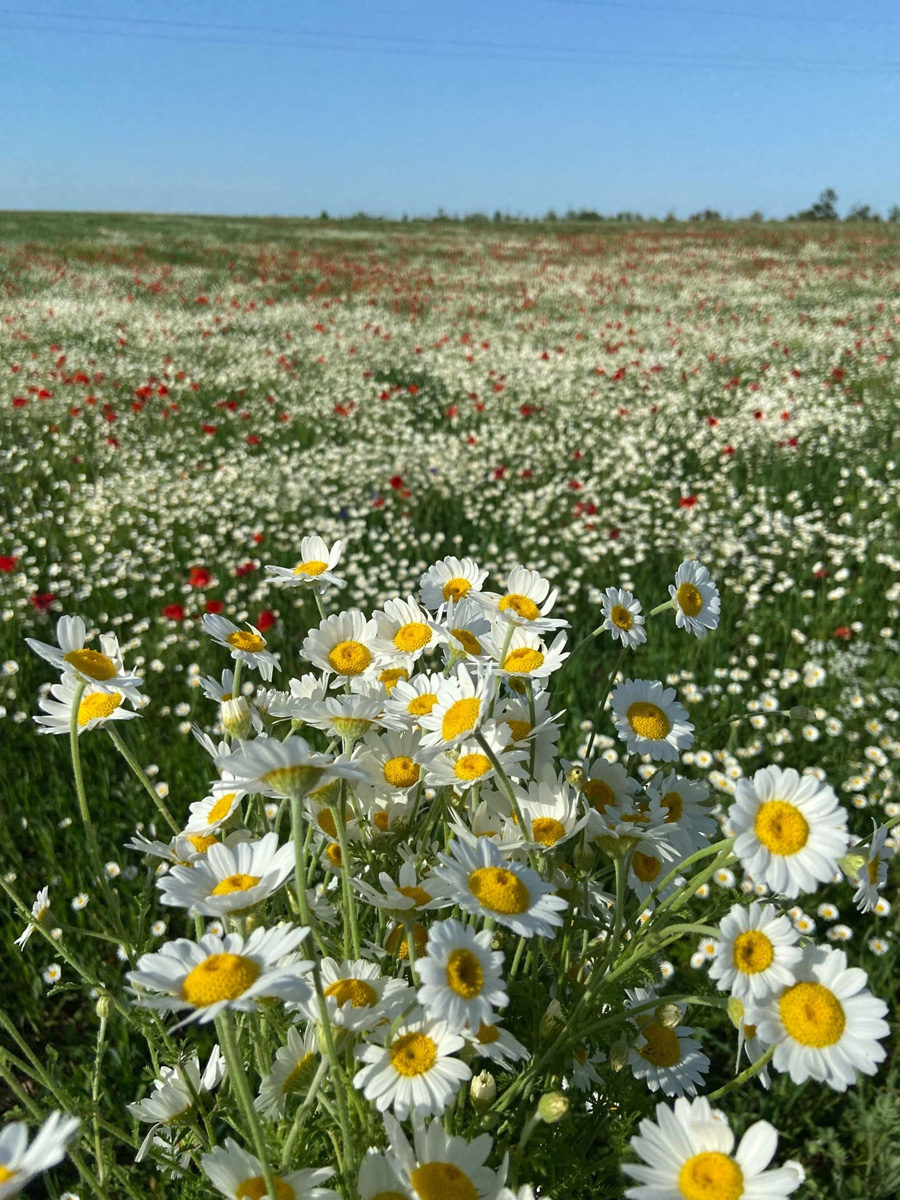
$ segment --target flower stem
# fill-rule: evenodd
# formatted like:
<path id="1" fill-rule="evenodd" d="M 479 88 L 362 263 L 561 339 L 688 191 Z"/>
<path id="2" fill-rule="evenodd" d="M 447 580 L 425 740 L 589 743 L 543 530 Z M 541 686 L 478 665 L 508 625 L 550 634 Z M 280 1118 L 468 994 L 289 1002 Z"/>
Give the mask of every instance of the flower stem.
<path id="1" fill-rule="evenodd" d="M 623 646 L 618 655 L 612 670 L 608 678 L 604 692 L 600 700 L 591 733 L 585 756 L 589 760 L 592 752 L 597 731 L 605 709 L 606 701 L 611 691 L 620 667 L 629 647 Z"/>
<path id="2" fill-rule="evenodd" d="M 126 745 L 118 732 L 109 725 L 107 731 L 113 743 L 150 796 L 161 815 L 174 833 L 180 832 L 180 827 L 159 795 L 150 780 Z"/>
<path id="3" fill-rule="evenodd" d="M 217 1032 L 227 1065 L 232 1091 L 237 1100 L 249 1129 L 257 1158 L 260 1162 L 269 1200 L 278 1200 L 275 1176 L 269 1162 L 266 1142 L 258 1115 L 253 1106 L 253 1101 L 239 1048 L 236 1039 L 233 1018 L 227 1009 L 216 1018 Z"/>
<path id="4" fill-rule="evenodd" d="M 715 1091 L 708 1094 L 705 1098 L 710 1101 L 717 1100 L 734 1090 L 745 1082 L 757 1075 L 766 1065 L 775 1053 L 776 1045 L 772 1044 L 763 1055 L 732 1080 Z"/>

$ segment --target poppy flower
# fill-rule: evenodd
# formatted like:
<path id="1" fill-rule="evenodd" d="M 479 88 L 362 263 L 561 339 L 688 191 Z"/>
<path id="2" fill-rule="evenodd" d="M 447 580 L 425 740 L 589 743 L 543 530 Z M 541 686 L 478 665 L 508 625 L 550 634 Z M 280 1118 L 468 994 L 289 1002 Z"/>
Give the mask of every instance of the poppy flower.
<path id="1" fill-rule="evenodd" d="M 271 610 L 267 609 L 261 612 L 257 618 L 256 627 L 261 633 L 265 633 L 269 629 L 275 624 L 277 619 L 274 613 Z"/>
<path id="2" fill-rule="evenodd" d="M 162 614 L 165 619 L 173 621 L 182 621 L 185 616 L 185 611 L 183 605 L 175 603 L 164 606 L 162 610 Z"/>
<path id="3" fill-rule="evenodd" d="M 14 555 L 0 555 L 0 572 L 5 573 L 11 573 L 15 569 L 18 562 L 18 557 Z"/>
<path id="4" fill-rule="evenodd" d="M 191 586 L 197 588 L 205 588 L 209 586 L 212 580 L 212 574 L 210 570 L 202 566 L 194 566 L 190 568 L 187 582 Z"/>
<path id="5" fill-rule="evenodd" d="M 51 592 L 48 593 L 34 594 L 30 596 L 31 603 L 35 610 L 42 612 L 47 610 L 53 604 L 56 599 L 56 594 Z"/>

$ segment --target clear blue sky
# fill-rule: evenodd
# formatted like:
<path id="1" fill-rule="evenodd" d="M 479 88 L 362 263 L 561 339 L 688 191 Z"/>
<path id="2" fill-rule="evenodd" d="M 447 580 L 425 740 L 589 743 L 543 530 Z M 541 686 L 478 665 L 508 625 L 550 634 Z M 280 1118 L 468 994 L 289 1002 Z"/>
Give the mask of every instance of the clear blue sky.
<path id="1" fill-rule="evenodd" d="M 778 217 L 806 206 L 828 185 L 839 191 L 841 209 L 863 201 L 882 211 L 900 201 L 900 7 L 895 0 L 454 0 L 338 0 L 304 3 L 209 0 L 0 0 L 0 208 L 25 208 L 281 214 L 347 214 L 360 210 L 389 215 L 496 210 L 532 215 L 575 207 L 683 215 L 706 205 L 737 216 L 757 208 Z"/>

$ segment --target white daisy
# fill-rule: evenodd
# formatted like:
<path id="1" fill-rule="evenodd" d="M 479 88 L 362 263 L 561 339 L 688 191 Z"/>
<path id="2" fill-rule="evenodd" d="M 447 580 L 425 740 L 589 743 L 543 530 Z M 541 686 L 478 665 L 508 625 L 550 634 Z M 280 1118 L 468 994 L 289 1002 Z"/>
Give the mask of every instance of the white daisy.
<path id="1" fill-rule="evenodd" d="M 413 1117 L 414 1150 L 410 1145 L 398 1121 L 387 1114 L 384 1119 L 390 1146 L 388 1158 L 404 1188 L 418 1200 L 494 1200 L 506 1177 L 506 1159 L 498 1172 L 483 1165 L 493 1148 L 490 1135 L 483 1134 L 470 1142 L 445 1132 L 440 1121 L 433 1120 L 426 1126 L 417 1109 Z"/>
<path id="2" fill-rule="evenodd" d="M 439 673 L 418 673 L 407 680 L 397 680 L 384 704 L 383 724 L 398 729 L 409 728 L 417 724 L 421 718 L 431 713 L 437 702 L 441 685 L 445 683 L 445 677 Z"/>
<path id="3" fill-rule="evenodd" d="M 708 632 L 714 630 L 719 624 L 721 604 L 718 590 L 707 569 L 695 560 L 684 560 L 676 572 L 674 585 L 669 585 L 669 592 L 675 613 L 677 627 L 685 629 L 701 638 Z"/>
<path id="4" fill-rule="evenodd" d="M 471 599 L 465 599 L 461 601 L 448 604 L 446 612 L 441 622 L 434 622 L 436 628 L 441 631 L 448 645 L 450 660 L 461 658 L 482 658 L 487 652 L 484 643 L 492 628 L 483 606 Z"/>
<path id="5" fill-rule="evenodd" d="M 231 817 L 239 805 L 244 794 L 243 790 L 232 790 L 205 797 L 201 800 L 190 803 L 189 816 L 185 830 L 185 834 L 200 833 L 212 833 L 220 829 Z"/>
<path id="6" fill-rule="evenodd" d="M 8 1123 L 0 1132 L 0 1200 L 18 1193 L 34 1178 L 62 1161 L 69 1145 L 77 1135 L 80 1124 L 79 1119 L 59 1112 L 53 1112 L 46 1119 L 29 1146 L 27 1125 L 20 1122 Z"/>
<path id="7" fill-rule="evenodd" d="M 223 1147 L 217 1147 L 201 1157 L 201 1166 L 213 1185 L 229 1200 L 263 1200 L 268 1194 L 259 1159 L 241 1148 L 233 1139 L 227 1137 Z M 278 1200 L 339 1200 L 338 1194 L 330 1188 L 321 1187 L 334 1173 L 330 1167 L 292 1171 L 274 1177 Z"/>
<path id="8" fill-rule="evenodd" d="M 504 957 L 502 951 L 492 951 L 493 934 L 488 929 L 479 933 L 451 918 L 431 924 L 425 955 L 416 963 L 420 984 L 417 998 L 429 1017 L 446 1022 L 451 1029 L 460 1030 L 467 1024 L 473 1028 L 491 1020 L 494 1007 L 505 1007 L 508 1003 L 501 973 Z"/>
<path id="9" fill-rule="evenodd" d="M 270 929 L 255 928 L 246 940 L 238 934 L 228 934 L 224 939 L 208 933 L 198 943 L 183 938 L 164 944 L 159 951 L 142 955 L 135 970 L 127 974 L 138 1005 L 168 1011 L 190 1010 L 182 1025 L 194 1020 L 207 1024 L 226 1008 L 252 1012 L 258 999 L 272 997 L 300 1001 L 308 997 L 309 987 L 302 977 L 312 964 L 293 953 L 309 931 L 307 927 L 293 927 L 285 925 Z"/>
<path id="10" fill-rule="evenodd" d="M 422 747 L 422 736 L 419 731 L 407 727 L 401 730 L 390 730 L 383 734 L 374 734 L 366 738 L 355 761 L 359 768 L 365 772 L 373 792 L 381 796 L 392 793 L 401 793 L 405 795 L 425 781 L 429 767 L 438 753 L 438 747 Z"/>
<path id="11" fill-rule="evenodd" d="M 561 730 L 557 720 L 562 714 L 550 715 L 550 694 L 547 690 L 535 687 L 532 692 L 534 722 L 528 697 L 513 695 L 503 698 L 495 705 L 494 718 L 498 724 L 504 723 L 510 726 L 511 743 L 528 749 L 532 740 L 535 744 L 535 765 L 536 771 L 553 762 Z"/>
<path id="12" fill-rule="evenodd" d="M 50 911 L 49 888 L 45 886 L 37 892 L 31 911 L 31 920 L 20 935 L 13 943 L 23 949 L 38 925 L 42 923 L 48 916 Z"/>
<path id="13" fill-rule="evenodd" d="M 524 679 L 547 680 L 553 672 L 558 670 L 568 655 L 564 650 L 566 639 L 565 632 L 559 632 L 549 647 L 539 633 L 526 629 L 514 628 L 511 636 L 507 637 L 508 629 L 499 626 L 481 640 L 481 644 L 497 665 L 499 675 L 520 680 Z"/>
<path id="14" fill-rule="evenodd" d="M 794 969 L 802 957 L 802 949 L 796 945 L 800 936 L 787 917 L 778 914 L 774 907 L 753 901 L 748 907 L 736 903 L 720 922 L 720 936 L 715 945 L 715 960 L 710 969 L 710 975 L 721 991 L 729 991 L 743 1001 L 757 1003 L 792 983 Z"/>
<path id="15" fill-rule="evenodd" d="M 557 776 L 551 764 L 543 769 L 536 779 L 529 781 L 526 788 L 514 785 L 520 810 L 526 826 L 523 834 L 530 839 L 531 843 L 548 850 L 569 840 L 583 828 L 589 818 L 587 813 L 581 813 L 578 794 L 567 782 L 564 777 Z"/>
<path id="16" fill-rule="evenodd" d="M 734 1153 L 734 1136 L 722 1114 L 713 1111 L 704 1097 L 690 1101 L 682 1099 L 675 1100 L 674 1111 L 664 1104 L 657 1105 L 655 1122 L 645 1119 L 640 1122 L 638 1135 L 631 1139 L 632 1150 L 643 1160 L 640 1164 L 622 1163 L 622 1171 L 639 1182 L 624 1193 L 629 1200 L 783 1200 L 804 1181 L 802 1169 L 792 1163 L 771 1171 L 766 1170 L 775 1153 L 778 1136 L 774 1128 L 765 1121 L 756 1122 L 746 1131 Z"/>
<path id="17" fill-rule="evenodd" d="M 610 632 L 614 640 L 619 639 L 623 646 L 632 649 L 645 642 L 647 638 L 641 604 L 631 592 L 620 588 L 608 587 L 603 594 L 600 601 L 603 618 L 601 628 Z"/>
<path id="18" fill-rule="evenodd" d="M 321 962 L 321 978 L 330 1024 L 337 1030 L 356 1032 L 366 1031 L 393 1019 L 411 1000 L 413 992 L 403 980 L 383 974 L 378 965 L 363 959 L 338 961 L 325 956 Z M 300 1006 L 305 1016 L 317 1025 L 322 1021 L 316 997 L 311 994 Z"/>
<path id="19" fill-rule="evenodd" d="M 429 781 L 434 787 L 448 786 L 461 793 L 496 777 L 496 769 L 479 741 L 472 740 L 459 743 L 452 753 L 438 754 L 429 764 Z M 491 722 L 482 727 L 481 734 L 508 777 L 517 777 L 523 773 L 523 763 L 528 753 L 521 749 L 508 749 L 509 727 Z"/>
<path id="20" fill-rule="evenodd" d="M 470 1027 L 463 1031 L 467 1041 L 477 1057 L 482 1057 L 494 1062 L 506 1065 L 517 1061 L 523 1061 L 531 1058 L 531 1052 L 508 1031 L 498 1024 L 493 1016 L 489 1022 L 484 1022 L 473 1031 Z"/>
<path id="21" fill-rule="evenodd" d="M 234 674 L 232 670 L 226 669 L 221 672 L 220 680 L 216 680 L 213 676 L 199 677 L 199 684 L 206 698 L 221 703 L 233 699 L 234 681 Z"/>
<path id="22" fill-rule="evenodd" d="M 677 700 L 674 688 L 666 688 L 658 681 L 634 680 L 628 679 L 615 686 L 611 699 L 616 728 L 629 753 L 645 754 L 655 761 L 676 761 L 680 750 L 689 749 L 692 743 L 694 726 L 689 722 L 687 712 Z"/>
<path id="23" fill-rule="evenodd" d="M 435 612 L 443 605 L 463 600 L 471 593 L 479 593 L 488 574 L 487 570 L 482 570 L 472 558 L 459 559 L 454 556 L 448 556 L 433 565 L 421 576 L 419 583 L 419 598 L 424 606 Z"/>
<path id="24" fill-rule="evenodd" d="M 302 537 L 300 547 L 300 559 L 292 569 L 268 564 L 264 568 L 274 579 L 292 586 L 310 586 L 321 593 L 329 587 L 343 588 L 346 581 L 334 572 L 340 560 L 342 549 L 342 543 L 339 539 L 329 548 L 324 540 L 317 535 Z"/>
<path id="25" fill-rule="evenodd" d="M 640 785 L 628 775 L 624 767 L 620 764 L 601 758 L 591 763 L 586 758 L 579 764 L 573 765 L 580 768 L 583 778 L 579 786 L 590 807 L 602 815 L 607 807 L 621 805 L 631 799 L 639 790 Z M 563 766 L 568 773 L 572 770 L 573 764 L 564 759 Z"/>
<path id="26" fill-rule="evenodd" d="M 57 647 L 29 638 L 24 639 L 31 649 L 64 673 L 64 678 L 81 680 L 100 690 L 118 691 L 133 701 L 138 701 L 142 681 L 139 676 L 125 672 L 117 637 L 113 634 L 100 635 L 100 651 L 86 645 L 86 628 L 84 620 L 79 616 L 61 616 L 56 627 Z"/>
<path id="27" fill-rule="evenodd" d="M 693 1028 L 680 1025 L 663 1024 L 658 1018 L 657 1011 L 649 1007 L 649 1002 L 658 999 L 648 988 L 625 989 L 629 1008 L 641 1007 L 633 1018 L 639 1029 L 638 1039 L 629 1049 L 627 1061 L 635 1078 L 644 1080 L 651 1091 L 662 1090 L 667 1096 L 696 1095 L 698 1087 L 702 1087 L 711 1062 L 701 1050 L 699 1042 L 692 1038 Z M 676 1003 L 673 1007 L 683 1015 L 685 1006 Z"/>
<path id="28" fill-rule="evenodd" d="M 866 914 L 875 910 L 880 898 L 879 890 L 886 882 L 890 852 L 885 853 L 884 849 L 889 830 L 886 825 L 874 830 L 866 859 L 860 866 L 856 875 L 858 887 L 854 895 L 854 901 L 859 911 Z"/>
<path id="29" fill-rule="evenodd" d="M 333 737 L 355 741 L 380 724 L 380 718 L 383 708 L 382 699 L 356 694 L 343 694 L 304 704 L 302 720 L 310 726 L 321 730 Z"/>
<path id="30" fill-rule="evenodd" d="M 214 641 L 230 650 L 232 659 L 244 661 L 249 667 L 258 669 L 263 680 L 270 681 L 277 663 L 276 657 L 266 649 L 266 640 L 255 626 L 249 625 L 248 630 L 243 630 L 226 618 L 218 614 L 207 614 L 203 616 L 202 626 L 204 630 Z"/>
<path id="31" fill-rule="evenodd" d="M 271 832 L 258 841 L 245 841 L 231 849 L 220 843 L 210 846 L 206 854 L 189 866 L 177 866 L 157 881 L 162 904 L 186 908 L 193 914 L 216 916 L 248 911 L 270 896 L 292 876 L 294 869 L 294 846 L 290 841 L 279 848 L 278 834 Z"/>
<path id="32" fill-rule="evenodd" d="M 534 631 L 543 631 L 568 626 L 568 620 L 549 616 L 558 596 L 557 589 L 551 589 L 549 581 L 538 573 L 523 566 L 516 566 L 508 577 L 505 594 L 482 592 L 477 598 L 487 606 L 492 613 L 497 613 L 502 621 L 526 627 Z"/>
<path id="33" fill-rule="evenodd" d="M 370 1147 L 360 1165 L 357 1183 L 358 1200 L 408 1200 L 408 1193 L 397 1191 L 399 1183 L 396 1170 L 385 1154 Z"/>
<path id="34" fill-rule="evenodd" d="M 349 679 L 374 679 L 376 666 L 380 665 L 380 657 L 376 648 L 377 626 L 374 620 L 366 618 L 360 610 L 354 608 L 328 617 L 317 628 L 310 630 L 302 645 L 302 655 L 332 677 L 331 686 L 341 685 Z"/>
<path id="35" fill-rule="evenodd" d="M 847 814 L 828 785 L 809 775 L 801 776 L 792 767 L 785 770 L 771 766 L 759 769 L 751 779 L 738 779 L 735 789 L 735 802 L 729 811 L 728 820 L 735 837 L 734 850 L 746 872 L 758 883 L 764 883 L 778 894 L 793 898 L 801 893 L 814 891 L 819 882 L 829 882 L 838 869 L 838 861 L 848 849 Z"/>
<path id="36" fill-rule="evenodd" d="M 139 714 L 124 706 L 125 692 L 90 684 L 85 688 L 78 703 L 76 726 L 78 735 L 102 726 L 109 721 L 128 720 L 136 718 Z M 78 688 L 84 686 L 69 673 L 51 687 L 50 692 L 54 699 L 43 697 L 39 700 L 39 706 L 46 715 L 33 718 L 40 734 L 66 735 L 70 733 L 72 714 Z"/>
<path id="37" fill-rule="evenodd" d="M 699 849 L 706 839 L 712 837 L 718 828 L 718 822 L 708 813 L 709 788 L 707 784 L 686 779 L 673 772 L 665 773 L 659 772 L 646 787 L 648 796 L 658 797 L 666 813 L 666 823 L 671 825 L 670 836 L 673 844 L 686 856 Z"/>
<path id="38" fill-rule="evenodd" d="M 138 1152 L 134 1161 L 142 1161 L 151 1145 L 155 1134 L 160 1126 L 172 1124 L 190 1113 L 200 1095 L 209 1093 L 216 1088 L 225 1075 L 225 1062 L 220 1048 L 216 1044 L 202 1073 L 197 1055 L 173 1067 L 161 1066 L 159 1079 L 154 1080 L 152 1093 L 144 1099 L 126 1106 L 130 1114 L 138 1121 L 153 1123 Z"/>
<path id="39" fill-rule="evenodd" d="M 413 862 L 405 861 L 399 869 L 397 884 L 387 872 L 379 873 L 380 893 L 366 881 L 353 877 L 350 882 L 369 904 L 381 909 L 398 918 L 402 919 L 427 909 L 449 906 L 453 901 L 448 897 L 436 896 L 429 891 L 430 881 L 427 876 L 420 877 Z"/>
<path id="40" fill-rule="evenodd" d="M 856 1072 L 874 1075 L 887 1053 L 879 1042 L 891 1032 L 886 1021 L 887 1005 L 868 991 L 866 973 L 858 968 L 848 968 L 845 952 L 827 947 L 808 947 L 794 972 L 794 982 L 748 1014 L 763 1044 L 776 1045 L 773 1061 L 774 1069 L 789 1073 L 794 1083 L 802 1083 L 809 1078 L 824 1082 L 841 1093 L 856 1081 Z"/>
<path id="41" fill-rule="evenodd" d="M 243 744 L 234 752 L 216 759 L 217 765 L 229 771 L 233 778 L 213 787 L 213 791 L 228 791 L 235 787 L 249 793 L 255 793 L 282 798 L 302 797 L 336 779 L 361 780 L 366 776 L 355 764 L 312 752 L 304 738 L 291 735 L 283 741 L 261 737 Z"/>
<path id="42" fill-rule="evenodd" d="M 440 626 L 432 621 L 429 613 L 422 609 L 413 596 L 409 596 L 406 600 L 396 599 L 388 600 L 382 609 L 373 614 L 377 629 L 375 645 L 380 656 L 386 659 L 400 659 L 407 664 L 412 664 L 425 653 L 435 648 L 445 637 Z"/>
<path id="43" fill-rule="evenodd" d="M 554 928 L 563 925 L 561 911 L 567 907 L 567 901 L 554 893 L 552 887 L 534 871 L 518 863 L 504 861 L 499 850 L 489 838 L 480 838 L 474 848 L 456 838 L 451 842 L 450 853 L 438 855 L 440 864 L 434 870 L 434 878 L 444 885 L 442 891 L 466 911 L 491 918 L 523 937 L 542 936 L 552 937 Z"/>
<path id="44" fill-rule="evenodd" d="M 437 745 L 448 748 L 477 732 L 488 717 L 488 712 L 495 688 L 495 674 L 489 667 L 479 664 L 472 673 L 463 665 L 458 666 L 455 672 L 441 682 L 437 695 L 437 699 L 430 712 L 419 716 L 419 724 L 426 732 L 422 742 L 426 745 Z"/>
<path id="45" fill-rule="evenodd" d="M 287 1044 L 277 1049 L 270 1072 L 261 1080 L 259 1093 L 253 1106 L 271 1120 L 283 1118 L 290 1095 L 305 1095 L 308 1091 L 319 1064 L 321 1051 L 318 1045 L 315 1026 L 308 1022 L 304 1034 L 294 1025 L 288 1029 Z"/>
<path id="46" fill-rule="evenodd" d="M 353 1078 L 353 1083 L 381 1113 L 392 1107 L 398 1118 L 405 1119 L 413 1106 L 422 1115 L 443 1113 L 463 1082 L 472 1076 L 469 1067 L 452 1056 L 464 1046 L 464 1039 L 441 1022 L 423 1017 L 402 1023 L 396 1030 L 389 1026 L 373 1032 L 373 1037 L 382 1039 L 382 1044 L 371 1043 L 355 1048 L 356 1056 L 366 1064 Z"/>

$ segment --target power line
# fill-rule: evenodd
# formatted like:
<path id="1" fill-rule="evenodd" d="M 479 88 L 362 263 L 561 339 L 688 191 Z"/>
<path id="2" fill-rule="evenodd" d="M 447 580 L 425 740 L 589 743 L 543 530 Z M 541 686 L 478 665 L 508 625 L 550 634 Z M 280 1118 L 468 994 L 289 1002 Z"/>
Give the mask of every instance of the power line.
<path id="1" fill-rule="evenodd" d="M 540 0 L 540 2 L 563 6 L 652 12 L 676 18 L 697 15 L 725 18 L 751 19 L 755 22 L 773 21 L 808 24 L 858 25 L 900 25 L 900 20 L 894 18 L 858 17 L 854 8 L 851 15 L 847 17 L 832 17 L 820 15 L 795 14 L 782 12 L 762 12 L 747 10 L 730 10 L 700 7 L 672 8 L 668 6 L 633 3 L 628 0 Z"/>

